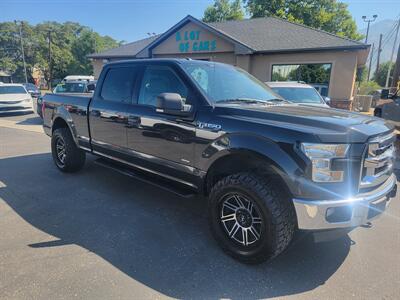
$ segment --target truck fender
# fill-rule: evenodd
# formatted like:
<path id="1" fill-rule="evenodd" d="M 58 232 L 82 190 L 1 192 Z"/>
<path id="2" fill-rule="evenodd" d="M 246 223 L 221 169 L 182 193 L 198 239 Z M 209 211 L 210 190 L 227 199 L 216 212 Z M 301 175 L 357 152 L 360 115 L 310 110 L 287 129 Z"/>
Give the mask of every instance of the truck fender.
<path id="1" fill-rule="evenodd" d="M 302 170 L 294 158 L 298 156 L 295 153 L 295 149 L 292 149 L 293 153 L 289 154 L 285 151 L 275 142 L 267 138 L 250 133 L 236 133 L 234 134 L 227 134 L 220 137 L 207 146 L 201 155 L 200 162 L 200 169 L 205 170 L 209 170 L 215 162 L 224 157 L 234 154 L 243 153 L 247 153 L 261 159 L 265 162 L 269 163 L 270 167 L 281 177 L 292 192 L 295 192 L 299 182 L 296 180 L 304 175 Z"/>
<path id="2" fill-rule="evenodd" d="M 77 133 L 73 120 L 70 114 L 64 106 L 59 106 L 55 108 L 53 112 L 51 127 L 53 132 L 54 128 L 54 127 L 57 123 L 59 119 L 60 119 L 66 123 L 70 131 L 74 141 L 77 147 L 79 147 Z"/>

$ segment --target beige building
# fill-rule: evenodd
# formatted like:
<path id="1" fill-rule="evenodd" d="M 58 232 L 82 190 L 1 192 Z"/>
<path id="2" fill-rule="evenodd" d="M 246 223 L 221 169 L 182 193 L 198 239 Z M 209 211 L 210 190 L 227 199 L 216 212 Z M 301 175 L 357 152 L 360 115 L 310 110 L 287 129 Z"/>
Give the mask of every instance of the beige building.
<path id="1" fill-rule="evenodd" d="M 93 54 L 89 56 L 93 61 L 94 74 L 97 79 L 104 63 L 121 59 L 173 57 L 198 59 L 221 62 L 235 65 L 247 71 L 263 81 L 303 81 L 312 85 L 318 89 L 322 95 L 330 97 L 337 106 L 346 107 L 353 98 L 357 69 L 366 63 L 369 50 L 369 45 L 334 35 L 326 32 L 273 17 L 260 18 L 238 21 L 229 21 L 218 23 L 205 23 L 191 16 L 188 16 L 162 34 L 137 41 L 100 53 Z"/>

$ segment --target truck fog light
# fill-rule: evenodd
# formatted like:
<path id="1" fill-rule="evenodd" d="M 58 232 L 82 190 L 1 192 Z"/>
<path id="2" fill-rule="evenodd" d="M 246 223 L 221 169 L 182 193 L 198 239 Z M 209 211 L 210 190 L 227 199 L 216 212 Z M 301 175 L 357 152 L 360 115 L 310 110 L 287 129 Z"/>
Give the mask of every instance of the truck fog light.
<path id="1" fill-rule="evenodd" d="M 331 223 L 346 222 L 350 221 L 352 216 L 353 207 L 350 205 L 346 205 L 348 206 L 332 207 L 328 208 L 326 211 L 326 220 Z"/>

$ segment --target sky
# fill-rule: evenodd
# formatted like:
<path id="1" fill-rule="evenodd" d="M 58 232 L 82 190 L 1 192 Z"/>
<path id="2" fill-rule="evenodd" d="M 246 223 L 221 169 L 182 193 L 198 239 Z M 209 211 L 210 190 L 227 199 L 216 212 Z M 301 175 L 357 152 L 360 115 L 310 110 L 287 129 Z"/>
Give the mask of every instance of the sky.
<path id="1" fill-rule="evenodd" d="M 0 0 L 0 22 L 6 21 L 21 20 L 34 24 L 46 21 L 56 21 L 60 22 L 71 21 L 77 22 L 90 27 L 95 31 L 103 35 L 108 35 L 119 41 L 131 42 L 146 37 L 148 33 L 162 33 L 188 14 L 201 18 L 206 7 L 212 4 L 214 0 Z M 357 23 L 359 29 L 364 28 L 365 24 L 361 17 L 364 15 L 371 16 L 378 13 L 377 21 L 387 19 L 395 19 L 400 13 L 400 0 L 342 0 L 349 5 L 349 9 Z"/>

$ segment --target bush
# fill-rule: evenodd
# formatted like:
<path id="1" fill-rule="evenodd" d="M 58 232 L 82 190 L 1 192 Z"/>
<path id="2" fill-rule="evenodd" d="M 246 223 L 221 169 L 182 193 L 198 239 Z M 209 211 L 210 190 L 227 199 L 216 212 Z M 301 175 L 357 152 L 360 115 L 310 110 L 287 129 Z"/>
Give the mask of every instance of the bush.
<path id="1" fill-rule="evenodd" d="M 377 82 L 373 81 L 364 81 L 360 83 L 358 94 L 361 95 L 372 95 L 376 90 L 380 90 L 381 88 L 381 87 Z"/>

